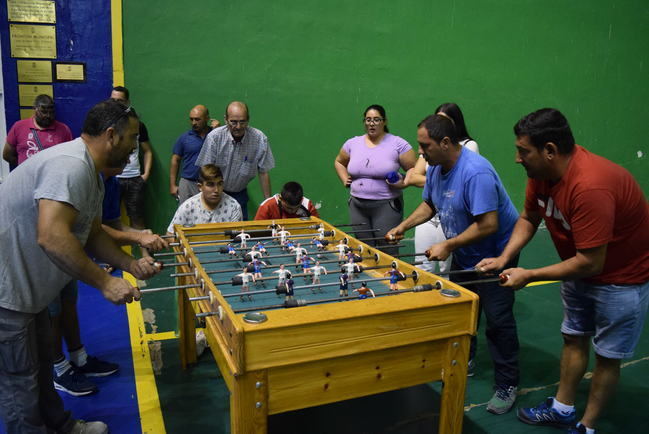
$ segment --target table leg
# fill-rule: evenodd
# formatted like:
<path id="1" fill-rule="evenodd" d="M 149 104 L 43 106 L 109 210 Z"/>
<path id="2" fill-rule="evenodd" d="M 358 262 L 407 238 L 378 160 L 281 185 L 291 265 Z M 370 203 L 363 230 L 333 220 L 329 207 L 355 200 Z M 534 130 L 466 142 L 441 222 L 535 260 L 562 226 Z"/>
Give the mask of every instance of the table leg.
<path id="1" fill-rule="evenodd" d="M 267 433 L 268 399 L 268 394 L 267 375 L 266 371 L 253 371 L 234 378 L 233 389 L 231 390 L 230 401 L 231 434 L 263 434 Z"/>
<path id="2" fill-rule="evenodd" d="M 180 356 L 182 369 L 186 369 L 188 365 L 195 364 L 197 360 L 196 351 L 196 339 L 195 314 L 191 303 L 188 299 L 188 296 L 184 290 L 178 291 L 179 327 Z"/>
<path id="3" fill-rule="evenodd" d="M 441 404 L 440 413 L 439 434 L 452 434 L 461 433 L 464 415 L 464 400 L 467 377 L 468 351 L 469 353 L 470 336 L 460 336 L 449 339 L 448 348 L 443 367 Z"/>

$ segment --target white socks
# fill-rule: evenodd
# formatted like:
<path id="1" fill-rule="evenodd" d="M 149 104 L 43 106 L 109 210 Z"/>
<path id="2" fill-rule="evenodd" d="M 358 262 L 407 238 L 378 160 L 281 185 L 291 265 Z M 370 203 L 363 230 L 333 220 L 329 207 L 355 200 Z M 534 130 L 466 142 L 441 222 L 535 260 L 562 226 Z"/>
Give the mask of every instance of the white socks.
<path id="1" fill-rule="evenodd" d="M 561 414 L 561 415 L 566 416 L 572 413 L 574 413 L 575 410 L 574 405 L 567 405 L 560 402 L 555 398 L 553 398 L 553 401 L 552 408 Z"/>

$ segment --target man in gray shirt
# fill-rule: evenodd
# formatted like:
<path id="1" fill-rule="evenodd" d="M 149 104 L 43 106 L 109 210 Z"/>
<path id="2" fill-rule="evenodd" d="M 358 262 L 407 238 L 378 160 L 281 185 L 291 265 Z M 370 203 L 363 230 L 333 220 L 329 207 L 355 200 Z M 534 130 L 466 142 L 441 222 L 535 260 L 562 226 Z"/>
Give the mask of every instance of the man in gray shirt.
<path id="1" fill-rule="evenodd" d="M 271 191 L 269 172 L 275 165 L 273 155 L 267 138 L 263 132 L 248 125 L 249 121 L 249 112 L 246 104 L 235 100 L 227 106 L 225 116 L 226 125 L 214 129 L 208 134 L 204 144 L 195 164 L 200 167 L 211 163 L 219 167 L 223 173 L 225 193 L 237 200 L 241 206 L 244 220 L 248 220 L 248 214 L 247 205 L 248 201 L 247 184 L 258 175 L 260 182 L 264 199 L 270 197 Z"/>
<path id="2" fill-rule="evenodd" d="M 98 104 L 88 112 L 80 138 L 42 151 L 14 170 L 0 186 L 0 311 L 0 415 L 9 432 L 67 432 L 106 433 L 108 427 L 102 422 L 84 422 L 72 419 L 54 388 L 52 380 L 52 339 L 47 307 L 68 280 L 79 279 L 99 289 L 108 300 L 119 305 L 139 298 L 139 290 L 123 279 L 111 276 L 94 263 L 87 254 L 131 273 L 141 279 L 147 279 L 159 271 L 151 259 L 136 260 L 122 252 L 101 228 L 103 185 L 98 172 L 108 168 L 123 168 L 136 144 L 139 122 L 135 112 L 121 103 L 109 100 Z"/>

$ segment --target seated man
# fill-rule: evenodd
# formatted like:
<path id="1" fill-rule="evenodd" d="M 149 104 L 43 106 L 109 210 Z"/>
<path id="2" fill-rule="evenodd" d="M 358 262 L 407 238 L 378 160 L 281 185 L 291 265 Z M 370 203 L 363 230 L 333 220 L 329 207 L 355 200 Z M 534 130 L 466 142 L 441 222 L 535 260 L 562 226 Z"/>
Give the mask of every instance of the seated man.
<path id="1" fill-rule="evenodd" d="M 208 164 L 201 167 L 199 173 L 199 180 L 198 184 L 200 193 L 187 200 L 179 206 L 168 228 L 167 233 L 173 233 L 173 224 L 188 225 L 192 225 L 206 223 L 214 223 L 242 221 L 242 212 L 241 207 L 237 201 L 227 194 L 223 192 L 223 177 L 220 169 L 216 166 L 212 164 Z"/>
<path id="2" fill-rule="evenodd" d="M 293 218 L 314 216 L 319 217 L 318 211 L 309 199 L 303 196 L 303 190 L 301 185 L 296 182 L 289 182 L 284 185 L 280 194 L 276 194 L 261 203 L 254 219 L 257 220 L 264 220 L 284 218 Z"/>

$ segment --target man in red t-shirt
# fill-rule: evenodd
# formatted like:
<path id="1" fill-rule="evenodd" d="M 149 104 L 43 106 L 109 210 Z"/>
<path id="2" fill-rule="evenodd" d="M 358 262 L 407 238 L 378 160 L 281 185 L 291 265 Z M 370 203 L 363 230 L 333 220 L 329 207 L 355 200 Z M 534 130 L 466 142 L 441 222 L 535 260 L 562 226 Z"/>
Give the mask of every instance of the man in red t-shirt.
<path id="1" fill-rule="evenodd" d="M 70 129 L 67 125 L 55 119 L 55 109 L 53 99 L 48 95 L 43 94 L 37 96 L 34 102 L 34 115 L 30 118 L 16 122 L 9 131 L 3 151 L 3 158 L 13 166 L 17 166 L 40 151 L 55 145 L 73 140 Z"/>
<path id="2" fill-rule="evenodd" d="M 523 422 L 535 425 L 571 425 L 576 421 L 574 403 L 577 387 L 587 368 L 591 336 L 596 358 L 588 403 L 580 422 L 570 428 L 570 433 L 593 433 L 597 419 L 612 394 L 619 377 L 621 359 L 631 357 L 639 339 L 649 303 L 649 206 L 640 187 L 629 172 L 605 158 L 593 154 L 576 144 L 566 118 L 556 109 L 541 109 L 522 118 L 515 126 L 517 155 L 515 161 L 524 167 L 528 176 L 525 205 L 508 244 L 500 257 L 483 259 L 476 267 L 485 272 L 499 270 L 530 241 L 542 220 L 544 219 L 562 262 L 537 269 L 511 268 L 501 272 L 509 278 L 503 285 L 516 290 L 533 281 L 562 280 L 561 293 L 564 306 L 564 318 L 561 329 L 564 339 L 559 387 L 556 396 L 536 407 L 519 409 L 518 416 Z"/>
<path id="3" fill-rule="evenodd" d="M 284 218 L 294 218 L 314 216 L 319 217 L 317 209 L 309 199 L 303 196 L 303 188 L 298 182 L 289 182 L 284 185 L 280 194 L 275 194 L 261 203 L 255 216 L 254 220 L 268 220 Z"/>

